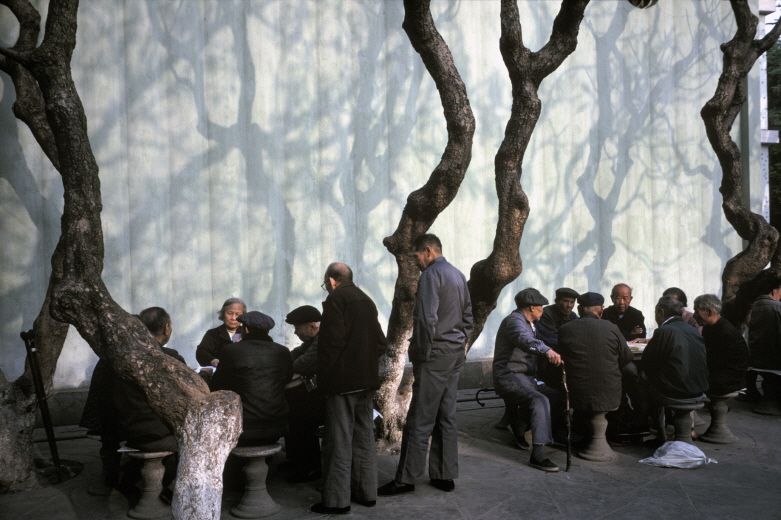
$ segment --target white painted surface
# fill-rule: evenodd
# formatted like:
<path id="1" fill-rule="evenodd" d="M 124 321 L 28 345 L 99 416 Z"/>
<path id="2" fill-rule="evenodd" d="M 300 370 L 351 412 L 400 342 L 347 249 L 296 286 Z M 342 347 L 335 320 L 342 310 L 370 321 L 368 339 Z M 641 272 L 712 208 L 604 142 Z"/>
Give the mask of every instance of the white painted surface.
<path id="1" fill-rule="evenodd" d="M 132 313 L 154 304 L 167 308 L 175 320 L 172 345 L 194 366 L 194 349 L 206 329 L 218 325 L 215 313 L 225 298 L 239 296 L 278 321 L 272 337 L 291 346 L 298 344 L 283 316 L 295 306 L 322 302 L 321 276 L 328 262 L 340 260 L 353 266 L 357 283 L 377 301 L 383 323 L 389 317 L 396 267 L 381 241 L 395 230 L 407 193 L 423 184 L 444 150 L 446 133 L 437 91 L 402 29 L 402 1 L 244 0 L 114 1 L 82 2 L 73 73 L 88 116 L 92 146 L 101 169 L 106 253 L 104 277 L 113 297 Z M 595 1 L 587 8 L 577 51 L 541 85 L 543 112 L 525 158 L 522 182 L 532 206 L 521 248 L 525 271 L 503 294 L 470 358 L 490 357 L 499 320 L 511 310 L 513 293 L 529 285 L 551 297 L 558 286 L 608 293 L 613 284 L 626 281 L 635 288 L 635 303 L 651 322 L 653 304 L 667 286 L 680 286 L 690 297 L 719 290 L 722 265 L 743 246 L 722 215 L 718 190 L 720 172 L 698 112 L 715 90 L 721 60 L 719 44 L 731 38 L 734 25 L 728 3 L 718 0 L 664 2 L 643 11 L 624 1 Z M 10 380 L 22 373 L 23 348 L 18 332 L 31 327 L 43 299 L 62 206 L 62 184 L 26 128 L 10 113 L 15 94 L 7 76 L 0 76 L 0 366 Z M 446 257 L 465 272 L 490 251 L 496 219 L 493 162 L 511 108 L 510 85 L 499 51 L 499 2 L 438 0 L 431 8 L 464 80 L 477 121 L 472 163 L 458 196 L 431 229 L 443 239 Z M 57 389 L 80 386 L 89 378 L 96 357 L 75 333 L 70 335 L 54 378 Z M 546 41 L 559 1 L 519 2 L 526 44 L 535 51 Z M 750 119 L 758 134 L 751 149 L 752 179 L 759 179 L 758 99 L 752 99 Z M 16 32 L 10 12 L 0 6 L 0 43 L 10 45 Z M 752 187 L 752 205 L 762 196 Z"/>

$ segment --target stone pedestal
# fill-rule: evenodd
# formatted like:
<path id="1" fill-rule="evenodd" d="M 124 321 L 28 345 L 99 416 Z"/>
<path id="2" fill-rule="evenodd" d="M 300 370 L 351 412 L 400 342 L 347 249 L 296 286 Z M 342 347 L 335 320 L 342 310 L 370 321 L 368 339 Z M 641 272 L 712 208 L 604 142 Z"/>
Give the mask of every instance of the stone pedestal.
<path id="1" fill-rule="evenodd" d="M 675 429 L 675 441 L 685 442 L 689 444 L 693 444 L 691 435 L 692 423 L 691 411 L 703 408 L 704 404 L 702 401 L 698 403 L 683 405 L 664 405 L 673 411 L 673 421 Z"/>
<path id="2" fill-rule="evenodd" d="M 727 400 L 737 396 L 739 392 L 734 392 L 729 394 L 721 396 L 710 396 L 711 403 L 709 407 L 711 418 L 711 422 L 707 431 L 699 437 L 701 440 L 712 443 L 725 444 L 738 442 L 738 438 L 732 434 L 727 424 L 727 415 L 728 411 Z"/>
<path id="3" fill-rule="evenodd" d="M 611 448 L 606 440 L 606 431 L 607 425 L 606 412 L 594 412 L 590 420 L 591 432 L 591 438 L 588 447 L 578 453 L 579 457 L 589 461 L 606 462 L 618 459 L 618 456 Z"/>
<path id="4" fill-rule="evenodd" d="M 143 483 L 142 495 L 135 507 L 127 513 L 129 517 L 142 520 L 159 518 L 171 515 L 171 507 L 158 497 L 163 489 L 162 482 L 165 470 L 161 460 L 174 452 L 143 452 L 127 447 L 119 449 L 119 453 L 126 453 L 129 457 L 143 460 L 143 465 L 141 469 L 141 475 Z"/>
<path id="5" fill-rule="evenodd" d="M 246 519 L 261 518 L 275 514 L 281 510 L 281 506 L 274 501 L 268 494 L 266 488 L 266 481 L 268 470 L 267 459 L 281 450 L 281 446 L 276 444 L 266 446 L 233 448 L 231 454 L 238 457 L 247 459 L 244 468 L 246 479 L 245 493 L 240 503 L 230 510 L 233 516 Z"/>

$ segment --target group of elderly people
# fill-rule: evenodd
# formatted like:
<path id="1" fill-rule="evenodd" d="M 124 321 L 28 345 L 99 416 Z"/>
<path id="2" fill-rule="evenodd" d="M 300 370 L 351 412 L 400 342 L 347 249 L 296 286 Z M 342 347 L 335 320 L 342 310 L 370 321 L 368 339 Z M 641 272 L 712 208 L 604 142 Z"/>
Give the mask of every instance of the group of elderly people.
<path id="1" fill-rule="evenodd" d="M 748 344 L 741 333 L 721 315 L 721 301 L 713 294 L 704 294 L 695 299 L 693 313 L 686 310 L 687 298 L 681 289 L 674 287 L 665 290 L 655 307 L 654 317 L 658 327 L 649 341 L 643 312 L 631 306 L 632 288 L 622 283 L 613 287 L 610 295 L 614 305 L 604 308 L 604 296 L 593 292 L 579 293 L 569 288 L 558 288 L 553 305 L 535 288 L 522 289 L 515 297 L 516 309 L 502 321 L 496 339 L 493 366 L 494 390 L 505 400 L 506 412 L 497 428 L 510 428 L 519 448 L 531 451 L 530 466 L 545 471 L 558 471 L 558 467 L 544 455 L 543 445 L 565 440 L 564 375 L 575 416 L 575 430 L 587 440 L 590 433 L 587 418 L 596 414 L 618 410 L 621 405 L 633 409 L 635 432 L 645 433 L 649 414 L 657 437 L 645 443 L 656 447 L 669 439 L 665 431 L 666 407 L 699 403 L 713 396 L 722 396 L 748 388 L 757 394 L 756 375 L 747 375 L 748 366 L 763 372 L 763 390 L 766 395 L 779 396 L 778 378 L 772 371 L 781 369 L 781 278 L 767 271 L 757 280 L 759 296 L 753 305 L 749 326 Z M 635 344 L 642 356 L 636 361 L 630 346 Z M 530 430 L 531 444 L 526 433 Z M 573 310 L 577 301 L 577 315 Z"/>
<path id="2" fill-rule="evenodd" d="M 378 489 L 372 425 L 372 401 L 379 382 L 377 358 L 388 348 L 373 301 L 352 283 L 352 271 L 344 264 L 330 264 L 322 287 L 328 292 L 323 314 L 313 306 L 297 307 L 285 317 L 303 343 L 291 351 L 268 336 L 275 323 L 269 315 L 248 309 L 240 298 L 227 299 L 218 314 L 223 324 L 206 332 L 195 353 L 203 376 L 212 390 L 232 390 L 240 395 L 243 407 L 243 428 L 238 445 L 266 445 L 285 437 L 291 484 L 324 478 L 322 502 L 311 507 L 315 513 L 347 513 L 351 501 L 371 508 L 377 497 L 413 492 L 415 481 L 423 475 L 427 452 L 432 486 L 451 492 L 458 473 L 455 391 L 472 323 L 471 303 L 465 277 L 444 259 L 438 237 L 425 234 L 416 241 L 414 256 L 422 272 L 416 301 L 410 356 L 416 378 L 396 478 Z M 605 308 L 602 294 L 559 288 L 553 305 L 535 288 L 524 289 L 515 296 L 516 309 L 501 322 L 495 341 L 493 376 L 496 393 L 504 399 L 507 411 L 498 426 L 510 429 L 519 448 L 530 451 L 530 466 L 550 473 L 559 469 L 546 455 L 543 446 L 564 440 L 566 412 L 561 367 L 565 371 L 577 431 L 580 418 L 629 406 L 641 422 L 651 418 L 657 432 L 656 445 L 666 441 L 665 406 L 701 402 L 709 396 L 722 396 L 755 384 L 746 367 L 781 371 L 781 279 L 769 273 L 759 281 L 761 295 L 754 304 L 749 327 L 749 345 L 737 329 L 721 316 L 721 301 L 710 293 L 695 298 L 693 312 L 688 312 L 685 292 L 675 287 L 666 290 L 655 306 L 654 317 L 658 327 L 649 341 L 643 313 L 631 306 L 632 288 L 620 283 L 611 289 L 612 306 Z M 81 424 L 102 434 L 103 482 L 89 491 L 100 494 L 117 485 L 119 441 L 143 451 L 177 451 L 176 439 L 149 407 L 141 391 L 113 375 L 106 361 L 97 364 Z M 138 314 L 164 352 L 184 362 L 175 350 L 164 348 L 173 331 L 169 314 L 155 306 Z M 772 375 L 763 374 L 764 393 L 777 393 L 780 386 Z M 630 345 L 645 343 L 641 361 L 636 365 Z M 165 484 L 171 481 L 176 458 L 171 458 Z M 326 425 L 321 455 L 318 426 Z M 363 476 L 356 480 L 351 464 Z"/>

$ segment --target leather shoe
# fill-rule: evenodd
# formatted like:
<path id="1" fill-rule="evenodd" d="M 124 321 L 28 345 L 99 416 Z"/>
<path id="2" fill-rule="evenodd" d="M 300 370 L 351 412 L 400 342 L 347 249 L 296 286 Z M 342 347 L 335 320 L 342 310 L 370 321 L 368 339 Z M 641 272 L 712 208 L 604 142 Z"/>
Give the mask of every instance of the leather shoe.
<path id="1" fill-rule="evenodd" d="M 377 491 L 378 495 L 383 496 L 389 496 L 412 492 L 415 490 L 415 486 L 412 484 L 408 484 L 398 483 L 395 479 L 380 487 L 379 487 Z"/>
<path id="2" fill-rule="evenodd" d="M 551 460 L 547 458 L 540 462 L 530 458 L 529 465 L 532 467 L 543 471 L 550 472 L 558 472 L 559 470 L 558 466 L 555 465 Z"/>
<path id="3" fill-rule="evenodd" d="M 431 484 L 438 489 L 443 490 L 441 491 L 449 492 L 453 491 L 455 487 L 453 479 L 431 479 Z"/>
<path id="4" fill-rule="evenodd" d="M 316 503 L 310 507 L 310 511 L 314 513 L 323 514 L 348 514 L 350 511 L 350 506 L 342 507 L 328 507 L 321 503 Z"/>

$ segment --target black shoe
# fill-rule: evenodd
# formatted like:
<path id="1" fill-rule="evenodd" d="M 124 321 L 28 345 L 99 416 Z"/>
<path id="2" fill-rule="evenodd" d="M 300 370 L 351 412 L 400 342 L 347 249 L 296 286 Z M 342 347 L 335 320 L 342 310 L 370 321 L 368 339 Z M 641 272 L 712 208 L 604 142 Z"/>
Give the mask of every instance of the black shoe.
<path id="1" fill-rule="evenodd" d="M 453 491 L 455 487 L 453 479 L 431 479 L 431 485 L 443 491 L 448 492 Z"/>
<path id="2" fill-rule="evenodd" d="M 314 481 L 322 478 L 322 473 L 320 469 L 316 470 L 304 471 L 296 472 L 286 479 L 288 483 L 295 484 L 304 483 Z"/>
<path id="3" fill-rule="evenodd" d="M 514 438 L 515 445 L 522 450 L 527 451 L 531 449 L 531 447 L 527 441 L 525 437 L 526 428 L 526 424 L 522 422 L 516 422 L 509 425 Z"/>
<path id="4" fill-rule="evenodd" d="M 353 495 L 351 495 L 351 501 L 365 507 L 374 507 L 376 504 L 376 500 L 367 500 L 369 501 L 360 500 Z"/>
<path id="5" fill-rule="evenodd" d="M 323 514 L 346 514 L 350 513 L 350 506 L 342 507 L 329 507 L 325 506 L 321 503 L 317 503 L 309 507 L 310 511 L 314 513 Z"/>
<path id="6" fill-rule="evenodd" d="M 543 471 L 550 472 L 558 472 L 559 470 L 558 466 L 555 465 L 551 460 L 547 458 L 541 462 L 535 461 L 534 459 L 530 459 L 529 464 L 532 467 Z"/>
<path id="7" fill-rule="evenodd" d="M 408 484 L 398 483 L 395 479 L 378 488 L 377 492 L 379 496 L 391 496 L 406 493 L 412 492 L 415 490 L 415 486 L 412 484 Z"/>
<path id="8" fill-rule="evenodd" d="M 657 437 L 650 439 L 643 442 L 644 446 L 651 449 L 655 450 L 665 444 L 666 440 Z"/>

